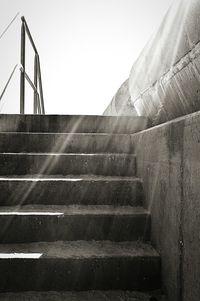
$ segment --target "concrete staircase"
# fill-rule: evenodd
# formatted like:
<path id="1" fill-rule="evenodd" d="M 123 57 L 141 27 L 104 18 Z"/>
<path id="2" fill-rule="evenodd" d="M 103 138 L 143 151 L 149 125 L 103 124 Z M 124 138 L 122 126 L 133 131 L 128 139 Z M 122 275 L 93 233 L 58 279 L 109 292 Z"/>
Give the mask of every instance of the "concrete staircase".
<path id="1" fill-rule="evenodd" d="M 153 291 L 161 288 L 160 257 L 150 244 L 150 215 L 142 206 L 143 197 L 142 182 L 136 175 L 136 160 L 130 138 L 130 134 L 146 128 L 147 122 L 146 118 L 136 117 L 64 116 L 0 115 L 0 270 L 0 300 L 33 300 L 29 291 L 34 291 L 47 297 L 40 300 L 129 300 L 127 296 L 123 291 Z M 149 294 L 137 293 L 129 293 L 130 300 L 150 300 Z M 57 291 L 54 299 L 50 299 L 49 291 Z M 64 295 L 63 291 L 77 291 L 76 296 L 69 292 Z M 91 291 L 81 296 L 78 291 Z M 14 294 L 8 292 L 19 292 Z"/>

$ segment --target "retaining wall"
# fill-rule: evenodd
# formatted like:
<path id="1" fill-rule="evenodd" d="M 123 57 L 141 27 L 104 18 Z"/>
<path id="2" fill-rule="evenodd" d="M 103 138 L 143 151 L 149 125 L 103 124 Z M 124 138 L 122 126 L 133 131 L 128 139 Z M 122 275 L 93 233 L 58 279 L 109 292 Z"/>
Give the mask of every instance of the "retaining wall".
<path id="1" fill-rule="evenodd" d="M 200 226 L 200 112 L 195 113 L 155 127 L 133 135 L 132 139 L 137 157 L 137 170 L 138 176 L 144 180 L 145 198 L 146 207 L 151 211 L 152 221 L 152 242 L 161 253 L 162 261 L 163 284 L 164 288 L 167 293 L 169 301 L 200 301 Z"/>

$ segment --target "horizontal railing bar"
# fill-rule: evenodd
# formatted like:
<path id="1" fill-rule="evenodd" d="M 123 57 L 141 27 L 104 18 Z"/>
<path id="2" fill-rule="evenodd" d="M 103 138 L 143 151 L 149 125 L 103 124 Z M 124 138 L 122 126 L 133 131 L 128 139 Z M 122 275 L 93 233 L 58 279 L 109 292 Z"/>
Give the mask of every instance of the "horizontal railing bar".
<path id="1" fill-rule="evenodd" d="M 24 25 L 25 25 L 25 29 L 29 39 L 35 52 L 35 54 L 38 54 L 38 52 L 34 42 L 28 26 L 24 16 L 22 16 L 21 19 Z"/>
<path id="2" fill-rule="evenodd" d="M 9 84 L 11 80 L 18 65 L 19 64 L 16 64 L 12 72 L 11 73 L 11 74 L 2 92 L 0 96 L 0 101 L 1 101 Z"/>
<path id="3" fill-rule="evenodd" d="M 40 115 L 41 113 L 44 114 L 41 109 L 41 98 L 39 93 L 37 89 L 32 81 L 28 75 L 23 69 L 23 67 L 21 67 L 20 70 L 22 72 L 24 72 L 25 78 L 28 82 L 37 95 L 37 101 L 38 111 Z"/>

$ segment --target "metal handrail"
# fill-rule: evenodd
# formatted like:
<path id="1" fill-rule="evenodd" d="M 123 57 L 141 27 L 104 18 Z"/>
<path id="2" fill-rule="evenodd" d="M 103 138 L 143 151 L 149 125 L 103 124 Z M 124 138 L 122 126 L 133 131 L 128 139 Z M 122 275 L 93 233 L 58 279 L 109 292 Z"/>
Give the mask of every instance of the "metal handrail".
<path id="1" fill-rule="evenodd" d="M 34 98 L 33 110 L 34 114 L 45 114 L 44 101 L 43 93 L 42 80 L 41 73 L 40 60 L 39 55 L 31 34 L 28 26 L 24 16 L 20 18 L 22 22 L 21 29 L 21 65 L 20 72 L 21 70 L 20 83 L 20 114 L 24 114 L 25 112 L 25 81 L 26 79 L 34 91 L 34 95 L 33 100 Z M 34 84 L 26 72 L 25 64 L 26 66 L 26 34 L 28 37 L 30 42 L 35 53 L 34 64 Z M 39 85 L 39 89 L 38 91 L 38 87 Z"/>

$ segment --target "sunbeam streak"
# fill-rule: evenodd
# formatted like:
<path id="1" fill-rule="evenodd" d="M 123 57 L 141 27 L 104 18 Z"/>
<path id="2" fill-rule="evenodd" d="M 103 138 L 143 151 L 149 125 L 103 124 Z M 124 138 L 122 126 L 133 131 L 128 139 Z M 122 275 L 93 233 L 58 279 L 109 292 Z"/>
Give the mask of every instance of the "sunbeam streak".
<path id="1" fill-rule="evenodd" d="M 12 215 L 21 216 L 61 216 L 65 214 L 62 212 L 31 212 L 15 211 L 9 211 L 11 212 L 7 211 L 2 211 L 1 213 L 0 211 L 0 216 L 14 216 Z"/>
<path id="2" fill-rule="evenodd" d="M 0 259 L 37 259 L 41 258 L 43 254 L 41 253 L 0 253 Z"/>

